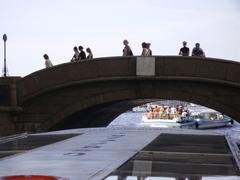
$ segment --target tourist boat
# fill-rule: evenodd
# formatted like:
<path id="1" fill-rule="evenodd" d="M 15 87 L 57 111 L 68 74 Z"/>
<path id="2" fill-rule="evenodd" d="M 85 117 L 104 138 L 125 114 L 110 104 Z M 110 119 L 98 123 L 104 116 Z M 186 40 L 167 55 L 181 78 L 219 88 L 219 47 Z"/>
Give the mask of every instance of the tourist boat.
<path id="1" fill-rule="evenodd" d="M 187 116 L 184 114 L 180 115 L 176 114 L 171 115 L 163 113 L 150 112 L 144 113 L 140 126 L 155 127 L 176 127 L 183 128 L 181 127 L 192 128 L 197 128 L 195 129 L 202 128 L 214 128 L 226 126 L 234 124 L 234 120 L 227 116 L 222 114 L 221 113 L 214 110 L 208 109 L 203 110 L 205 111 L 195 112 L 191 112 L 191 114 Z"/>
<path id="2" fill-rule="evenodd" d="M 212 110 L 207 110 L 209 111 L 205 111 L 197 113 L 196 112 L 195 118 L 194 118 L 196 122 L 196 128 L 212 128 L 221 127 L 234 124 L 234 120 L 231 118 L 227 116 L 222 114 L 219 112 Z"/>
<path id="3" fill-rule="evenodd" d="M 145 112 L 142 118 L 142 123 L 141 121 L 140 126 L 155 127 L 181 127 L 179 128 L 186 127 L 196 127 L 196 122 L 194 116 L 187 116 L 184 114 L 180 115 L 176 114 L 170 114 L 151 112 L 147 112 L 146 114 Z"/>

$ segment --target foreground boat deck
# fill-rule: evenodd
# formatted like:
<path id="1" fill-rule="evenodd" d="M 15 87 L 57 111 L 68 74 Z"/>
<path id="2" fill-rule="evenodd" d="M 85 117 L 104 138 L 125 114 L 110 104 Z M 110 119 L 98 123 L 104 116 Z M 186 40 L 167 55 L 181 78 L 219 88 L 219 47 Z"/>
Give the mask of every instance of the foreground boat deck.
<path id="1" fill-rule="evenodd" d="M 100 128 L 80 129 L 60 131 L 38 134 L 25 134 L 24 136 L 11 140 L 0 141 L 0 154 L 2 154 L 0 161 L 0 172 L 1 176 L 19 175 L 47 175 L 65 177 L 73 180 L 98 179 L 115 179 L 116 176 L 139 176 L 143 175 L 172 177 L 181 175 L 186 176 L 220 176 L 226 176 L 237 177 L 240 156 L 235 137 L 239 136 L 238 129 L 234 129 L 210 130 L 172 129 L 148 128 Z M 147 171 L 139 172 L 142 167 L 148 167 Z M 122 164 L 127 163 L 127 168 Z M 180 172 L 179 167 L 184 167 Z"/>

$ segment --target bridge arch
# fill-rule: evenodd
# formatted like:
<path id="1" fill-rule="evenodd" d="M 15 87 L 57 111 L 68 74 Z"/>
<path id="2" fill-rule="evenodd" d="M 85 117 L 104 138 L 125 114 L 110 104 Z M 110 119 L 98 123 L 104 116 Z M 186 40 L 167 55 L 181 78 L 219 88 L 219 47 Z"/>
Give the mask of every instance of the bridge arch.
<path id="1" fill-rule="evenodd" d="M 64 120 L 81 111 L 86 111 L 96 107 L 100 112 L 105 113 L 112 111 L 112 115 L 104 120 L 87 123 L 82 123 L 83 127 L 96 126 L 104 126 L 110 122 L 112 118 L 132 107 L 156 99 L 169 99 L 182 100 L 206 106 L 222 112 L 239 121 L 240 119 L 240 75 L 240 63 L 224 60 L 209 58 L 188 57 L 174 56 L 155 56 L 153 57 L 117 57 L 101 58 L 91 61 L 87 61 L 72 63 L 68 63 L 35 72 L 19 80 L 17 85 L 18 93 L 18 101 L 23 108 L 23 112 L 19 118 L 20 122 L 25 122 L 24 127 L 19 124 L 19 129 L 45 131 L 53 128 Z M 103 111 L 99 109 L 110 109 L 111 106 L 115 107 L 114 111 L 110 110 Z M 93 113 L 89 111 L 89 117 Z"/>

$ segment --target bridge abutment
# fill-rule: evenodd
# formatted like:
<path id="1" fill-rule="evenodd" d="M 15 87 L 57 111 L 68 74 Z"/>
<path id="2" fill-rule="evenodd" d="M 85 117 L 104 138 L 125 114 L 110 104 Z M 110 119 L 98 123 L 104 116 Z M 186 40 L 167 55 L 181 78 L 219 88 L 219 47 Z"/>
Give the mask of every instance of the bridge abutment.
<path id="1" fill-rule="evenodd" d="M 22 108 L 18 106 L 17 99 L 17 93 L 16 82 L 22 77 L 3 77 L 1 78 L 0 79 L 0 136 L 3 136 L 12 134 L 16 133 L 17 120 L 19 115 L 20 112 L 21 114 Z"/>

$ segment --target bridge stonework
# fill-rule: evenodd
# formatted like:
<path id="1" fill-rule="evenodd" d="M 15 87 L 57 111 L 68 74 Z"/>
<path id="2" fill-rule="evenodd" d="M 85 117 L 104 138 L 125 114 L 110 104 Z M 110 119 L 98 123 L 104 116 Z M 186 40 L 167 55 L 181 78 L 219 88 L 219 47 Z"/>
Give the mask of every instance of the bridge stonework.
<path id="1" fill-rule="evenodd" d="M 1 78 L 0 83 L 0 107 L 1 123 L 5 124 L 1 130 L 2 134 L 8 134 L 28 131 L 33 132 L 47 131 L 52 130 L 70 128 L 107 126 L 115 117 L 135 106 L 158 99 L 181 100 L 198 104 L 215 109 L 231 117 L 240 122 L 240 63 L 232 61 L 209 58 L 188 57 L 174 56 L 154 56 L 152 57 L 117 57 L 99 58 L 92 61 L 86 61 L 62 64 L 35 72 L 23 78 L 18 77 L 10 78 L 9 82 Z M 10 98 L 4 99 L 5 95 Z"/>

